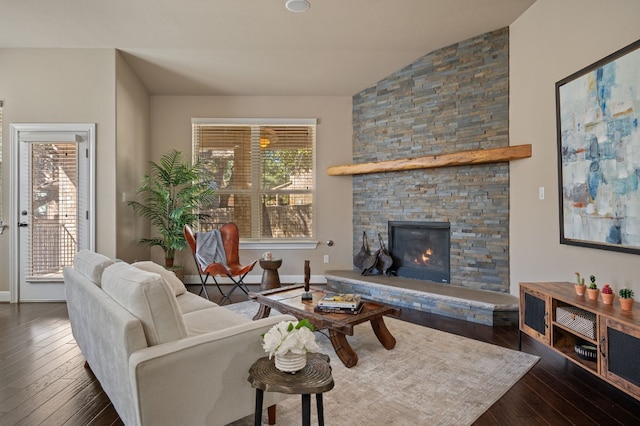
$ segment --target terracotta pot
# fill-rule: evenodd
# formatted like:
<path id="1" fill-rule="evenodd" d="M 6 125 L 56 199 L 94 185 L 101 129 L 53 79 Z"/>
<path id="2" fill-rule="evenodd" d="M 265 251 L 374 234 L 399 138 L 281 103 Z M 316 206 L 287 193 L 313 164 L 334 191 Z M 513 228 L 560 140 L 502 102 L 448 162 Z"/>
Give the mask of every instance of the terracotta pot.
<path id="1" fill-rule="evenodd" d="M 610 305 L 613 303 L 614 298 L 614 294 L 612 293 L 606 294 L 608 293 L 602 293 L 601 296 L 604 303 Z"/>
<path id="2" fill-rule="evenodd" d="M 167 270 L 174 272 L 176 276 L 180 281 L 184 282 L 184 267 L 182 266 L 173 266 L 171 267 L 166 267 Z"/>
<path id="3" fill-rule="evenodd" d="M 623 310 L 628 311 L 632 310 L 634 299 L 632 298 L 627 299 L 623 298 L 619 298 L 620 305 L 622 309 Z"/>
<path id="4" fill-rule="evenodd" d="M 587 294 L 589 299 L 592 300 L 597 300 L 600 289 L 591 289 L 587 288 Z"/>
<path id="5" fill-rule="evenodd" d="M 576 293 L 579 296 L 584 296 L 586 288 L 586 286 L 584 285 L 574 285 Z"/>

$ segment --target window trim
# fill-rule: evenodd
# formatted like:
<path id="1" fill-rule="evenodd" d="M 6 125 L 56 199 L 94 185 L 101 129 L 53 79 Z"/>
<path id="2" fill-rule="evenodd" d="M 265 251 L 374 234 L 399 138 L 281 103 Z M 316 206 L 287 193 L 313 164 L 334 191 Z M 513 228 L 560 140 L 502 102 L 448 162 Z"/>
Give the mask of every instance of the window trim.
<path id="1" fill-rule="evenodd" d="M 192 118 L 192 124 L 200 124 L 231 125 L 249 125 L 258 126 L 262 125 L 267 126 L 290 125 L 294 126 L 299 125 L 317 125 L 317 119 L 313 118 L 283 119 L 257 118 L 197 118 Z"/>
<path id="2" fill-rule="evenodd" d="M 260 240 L 241 238 L 239 248 L 242 249 L 254 249 L 259 250 L 272 249 L 276 250 L 281 249 L 299 250 L 316 249 L 319 244 L 319 240 L 295 240 L 291 239 L 285 240 L 284 239 L 280 240 Z"/>
<path id="3" fill-rule="evenodd" d="M 317 118 L 293 118 L 289 119 L 273 118 L 216 118 L 192 117 L 191 121 L 192 129 L 194 125 L 223 125 L 270 126 L 306 126 L 317 126 L 318 122 Z M 254 249 L 258 250 L 273 249 L 299 249 L 303 250 L 312 249 L 316 249 L 319 243 L 317 237 L 316 220 L 314 220 L 314 239 L 286 238 L 260 239 L 262 238 L 240 238 L 240 249 Z M 314 207 L 316 204 L 316 146 L 317 140 L 315 138 L 313 148 L 313 188 L 311 192 Z M 192 161 L 198 161 L 198 152 L 192 149 Z"/>

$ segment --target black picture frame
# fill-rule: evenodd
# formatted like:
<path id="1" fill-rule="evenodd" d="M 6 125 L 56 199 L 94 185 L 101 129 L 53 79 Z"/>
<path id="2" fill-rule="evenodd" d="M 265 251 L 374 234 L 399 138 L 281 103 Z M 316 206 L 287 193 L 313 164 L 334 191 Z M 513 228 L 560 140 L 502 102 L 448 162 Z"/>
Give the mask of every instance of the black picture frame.
<path id="1" fill-rule="evenodd" d="M 557 153 L 559 194 L 560 242 L 564 244 L 636 254 L 640 254 L 640 80 L 640 39 L 557 82 L 555 86 L 556 101 Z"/>

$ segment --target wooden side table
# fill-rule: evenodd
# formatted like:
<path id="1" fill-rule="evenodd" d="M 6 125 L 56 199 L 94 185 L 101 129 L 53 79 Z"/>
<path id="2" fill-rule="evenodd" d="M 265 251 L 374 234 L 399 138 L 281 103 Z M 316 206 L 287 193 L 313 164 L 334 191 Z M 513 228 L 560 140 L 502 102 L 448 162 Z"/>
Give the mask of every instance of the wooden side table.
<path id="1" fill-rule="evenodd" d="M 260 291 L 270 290 L 271 289 L 280 288 L 280 281 L 278 272 L 278 268 L 282 265 L 282 259 L 274 259 L 270 260 L 260 259 L 259 263 L 263 271 L 260 287 Z M 253 318 L 255 320 L 269 316 L 271 308 L 261 304 L 257 313 Z"/>
<path id="2" fill-rule="evenodd" d="M 280 287 L 280 281 L 278 272 L 278 268 L 282 265 L 282 259 L 278 259 L 268 260 L 260 259 L 259 263 L 263 271 L 262 279 L 260 287 L 261 291 L 267 290 Z"/>
<path id="3" fill-rule="evenodd" d="M 262 410 L 264 391 L 291 394 L 302 394 L 302 426 L 310 426 L 310 415 L 311 409 L 310 394 L 316 394 L 318 421 L 319 426 L 324 426 L 322 393 L 331 390 L 334 386 L 328 355 L 310 352 L 307 356 L 307 365 L 301 370 L 293 374 L 279 371 L 275 367 L 275 360 L 264 357 L 257 360 L 250 368 L 248 380 L 256 390 L 256 408 L 254 422 L 256 426 L 261 425 Z"/>

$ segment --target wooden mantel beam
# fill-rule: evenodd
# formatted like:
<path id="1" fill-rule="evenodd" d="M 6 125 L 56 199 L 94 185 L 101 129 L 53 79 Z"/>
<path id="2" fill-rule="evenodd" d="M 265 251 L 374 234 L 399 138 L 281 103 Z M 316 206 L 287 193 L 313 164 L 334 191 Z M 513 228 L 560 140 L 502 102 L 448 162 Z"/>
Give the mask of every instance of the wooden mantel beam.
<path id="1" fill-rule="evenodd" d="M 508 161 L 531 157 L 532 153 L 532 148 L 531 144 L 504 147 L 464 151 L 446 154 L 433 155 L 413 158 L 345 165 L 333 166 L 328 167 L 326 171 L 327 175 L 332 176 L 340 176 L 384 172 L 456 166 L 491 163 Z"/>

